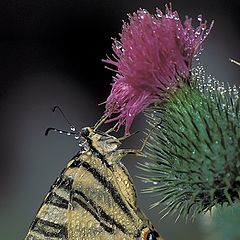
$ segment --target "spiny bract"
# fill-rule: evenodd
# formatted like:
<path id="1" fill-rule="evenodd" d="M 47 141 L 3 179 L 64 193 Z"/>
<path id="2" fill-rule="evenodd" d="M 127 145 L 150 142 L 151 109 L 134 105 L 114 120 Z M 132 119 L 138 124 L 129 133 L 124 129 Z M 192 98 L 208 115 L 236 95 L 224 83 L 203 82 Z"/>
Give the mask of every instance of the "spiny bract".
<path id="1" fill-rule="evenodd" d="M 203 72 L 203 68 L 199 67 L 192 75 L 188 85 L 186 84 L 174 92 L 169 93 L 168 97 L 165 102 L 148 109 L 145 113 L 152 130 L 150 138 L 145 151 L 150 160 L 139 167 L 150 174 L 143 176 L 144 180 L 150 182 L 155 183 L 154 187 L 150 187 L 144 191 L 156 193 L 160 195 L 160 200 L 151 206 L 156 206 L 163 202 L 168 206 L 165 208 L 166 214 L 177 212 L 181 215 L 187 217 L 190 211 L 193 218 L 200 212 L 205 212 L 217 204 L 221 205 L 225 203 L 231 204 L 240 197 L 240 130 L 239 117 L 240 119 L 238 89 L 234 86 L 233 88 L 225 86 L 212 78 L 206 80 Z"/>

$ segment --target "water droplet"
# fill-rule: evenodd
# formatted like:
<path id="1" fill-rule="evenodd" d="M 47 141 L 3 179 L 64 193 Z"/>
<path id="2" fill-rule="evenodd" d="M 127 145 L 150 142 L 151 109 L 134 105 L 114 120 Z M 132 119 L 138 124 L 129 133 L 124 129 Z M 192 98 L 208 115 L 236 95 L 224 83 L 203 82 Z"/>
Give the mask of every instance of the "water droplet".
<path id="1" fill-rule="evenodd" d="M 122 50 L 120 49 L 122 49 L 122 45 L 121 42 L 120 42 L 116 40 L 115 41 L 115 45 L 116 49 Z"/>
<path id="2" fill-rule="evenodd" d="M 73 126 L 71 126 L 70 130 L 71 128 L 71 131 L 76 131 L 75 127 Z"/>

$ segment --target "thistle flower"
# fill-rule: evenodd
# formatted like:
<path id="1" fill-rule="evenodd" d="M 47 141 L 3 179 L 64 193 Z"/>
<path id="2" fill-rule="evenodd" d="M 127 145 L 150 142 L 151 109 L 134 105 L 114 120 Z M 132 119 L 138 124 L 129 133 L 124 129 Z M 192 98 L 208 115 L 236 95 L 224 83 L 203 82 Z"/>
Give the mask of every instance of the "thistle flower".
<path id="1" fill-rule="evenodd" d="M 201 44 L 208 34 L 211 27 L 207 30 L 206 23 L 199 19 L 200 23 L 196 29 L 193 28 L 191 19 L 187 17 L 183 25 L 177 12 L 172 10 L 171 6 L 166 6 L 166 12 L 164 15 L 158 8 L 155 15 L 151 15 L 148 11 L 141 9 L 129 16 L 129 23 L 124 22 L 122 32 L 120 35 L 120 41 L 115 39 L 112 47 L 114 52 L 113 59 L 109 58 L 103 61 L 116 67 L 117 72 L 113 79 L 112 90 L 106 102 L 106 114 L 110 116 L 114 114 L 118 115 L 107 122 L 118 121 L 118 127 L 125 124 L 125 133 L 128 134 L 131 125 L 136 115 L 151 104 L 162 99 L 168 89 L 177 85 L 189 77 L 193 58 L 201 49 Z"/>

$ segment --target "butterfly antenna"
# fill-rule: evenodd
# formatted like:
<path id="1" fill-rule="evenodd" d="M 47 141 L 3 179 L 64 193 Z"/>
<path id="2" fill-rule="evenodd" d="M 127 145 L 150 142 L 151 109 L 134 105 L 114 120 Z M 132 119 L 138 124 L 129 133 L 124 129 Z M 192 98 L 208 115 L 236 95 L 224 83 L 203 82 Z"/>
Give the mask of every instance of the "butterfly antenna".
<path id="1" fill-rule="evenodd" d="M 230 59 L 230 63 L 231 62 L 239 66 L 240 66 L 240 62 L 239 62 L 235 60 L 230 58 L 229 61 Z"/>
<path id="2" fill-rule="evenodd" d="M 74 126 L 68 119 L 61 108 L 58 106 L 54 106 L 52 110 L 54 113 L 57 109 L 58 110 L 64 119 L 70 127 L 70 128 L 72 131 L 76 131 L 76 128 Z M 78 129 L 77 132 L 79 132 Z"/>
<path id="3" fill-rule="evenodd" d="M 76 133 L 74 132 L 70 132 L 55 128 L 47 128 L 45 132 L 45 136 L 47 136 L 51 130 L 52 131 L 57 132 L 61 134 L 63 133 L 69 136 L 72 135 L 76 135 Z"/>

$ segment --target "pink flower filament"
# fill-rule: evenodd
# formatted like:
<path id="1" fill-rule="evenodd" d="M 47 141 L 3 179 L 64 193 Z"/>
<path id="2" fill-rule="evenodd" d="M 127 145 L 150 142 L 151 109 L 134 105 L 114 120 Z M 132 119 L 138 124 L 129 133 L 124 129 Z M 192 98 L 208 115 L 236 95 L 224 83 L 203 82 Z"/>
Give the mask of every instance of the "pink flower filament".
<path id="1" fill-rule="evenodd" d="M 194 30 L 191 19 L 186 17 L 184 24 L 181 23 L 179 16 L 177 12 L 166 6 L 166 13 L 164 14 L 157 8 L 156 15 L 152 15 L 145 10 L 141 9 L 129 16 L 129 23 L 124 22 L 119 41 L 115 39 L 112 47 L 114 52 L 113 57 L 103 61 L 116 67 L 117 72 L 113 79 L 112 90 L 106 102 L 106 114 L 110 116 L 115 113 L 119 115 L 107 121 L 118 121 L 118 126 L 125 125 L 125 133 L 128 134 L 131 125 L 136 115 L 143 111 L 147 107 L 151 104 L 162 99 L 166 92 L 181 81 L 189 77 L 191 67 L 193 58 L 201 49 L 201 44 L 209 33 L 212 26 L 207 30 L 206 23 L 200 22 L 199 26 Z"/>

